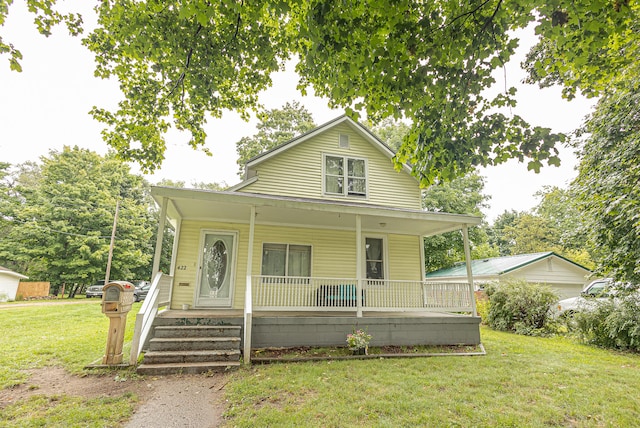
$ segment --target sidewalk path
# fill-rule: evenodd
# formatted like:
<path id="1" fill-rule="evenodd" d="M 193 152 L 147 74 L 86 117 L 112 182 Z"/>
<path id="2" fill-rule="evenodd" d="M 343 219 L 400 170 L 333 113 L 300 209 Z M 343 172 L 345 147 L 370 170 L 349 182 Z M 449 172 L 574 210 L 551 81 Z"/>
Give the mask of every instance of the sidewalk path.
<path id="1" fill-rule="evenodd" d="M 173 427 L 214 428 L 220 426 L 224 409 L 222 401 L 223 389 L 227 381 L 225 374 L 214 374 L 213 376 L 205 375 L 179 375 L 150 378 L 149 383 L 157 383 L 151 395 L 145 402 L 141 403 L 130 420 L 125 424 L 125 428 Z"/>

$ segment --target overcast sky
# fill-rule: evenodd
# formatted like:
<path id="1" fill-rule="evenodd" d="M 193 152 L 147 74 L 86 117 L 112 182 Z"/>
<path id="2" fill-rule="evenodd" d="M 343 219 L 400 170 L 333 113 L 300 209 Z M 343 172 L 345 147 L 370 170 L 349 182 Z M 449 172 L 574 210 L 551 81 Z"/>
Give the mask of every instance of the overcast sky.
<path id="1" fill-rule="evenodd" d="M 105 154 L 108 148 L 101 138 L 101 124 L 94 121 L 88 113 L 94 105 L 115 108 L 120 98 L 117 82 L 93 78 L 93 56 L 80 44 L 80 39 L 68 36 L 62 27 L 56 28 L 50 38 L 39 35 L 23 2 L 14 2 L 5 26 L 0 28 L 2 36 L 21 50 L 24 56 L 22 73 L 10 72 L 7 56 L 0 56 L 0 160 L 14 164 L 37 160 L 52 150 L 60 150 L 64 145 L 77 146 Z M 224 182 L 232 184 L 238 183 L 235 144 L 241 137 L 253 135 L 257 121 L 243 122 L 236 113 L 227 113 L 220 120 L 209 120 L 207 146 L 214 155 L 210 157 L 187 146 L 187 137 L 174 132 L 170 134 L 166 158 L 161 169 L 147 179 L 153 183 L 165 178 L 185 182 Z M 491 196 L 490 209 L 485 211 L 490 221 L 506 210 L 529 210 L 538 203 L 532 195 L 546 185 L 565 186 L 575 175 L 576 160 L 570 148 L 561 148 L 562 167 L 545 167 L 540 174 L 527 171 L 526 166 L 515 161 L 479 171 L 486 177 L 485 193 Z M 508 86 L 519 85 L 519 105 L 513 112 L 522 116 L 532 124 L 549 127 L 558 132 L 569 132 L 578 127 L 593 103 L 582 100 L 567 102 L 561 99 L 559 88 L 541 90 L 534 86 L 519 84 L 524 75 L 516 60 L 508 65 L 505 73 Z M 326 101 L 312 96 L 302 97 L 296 90 L 297 77 L 290 71 L 273 75 L 273 87 L 261 95 L 261 102 L 268 108 L 280 108 L 286 101 L 298 100 L 312 113 L 316 123 L 320 124 L 344 113 L 328 108 Z M 65 2 L 84 9 L 85 23 L 91 27 L 93 20 L 87 1 Z M 524 55 L 527 49 L 522 47 L 519 54 Z"/>

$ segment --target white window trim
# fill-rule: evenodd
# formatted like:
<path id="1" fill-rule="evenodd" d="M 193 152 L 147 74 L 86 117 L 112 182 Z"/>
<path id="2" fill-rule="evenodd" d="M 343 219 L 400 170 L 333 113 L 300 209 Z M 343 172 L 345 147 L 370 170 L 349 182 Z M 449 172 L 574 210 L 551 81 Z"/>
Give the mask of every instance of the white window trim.
<path id="1" fill-rule="evenodd" d="M 277 242 L 269 241 L 263 241 L 261 246 L 260 261 L 260 276 L 275 276 L 273 275 L 267 275 L 262 272 L 264 249 L 265 244 L 278 245 L 286 245 L 285 264 L 285 277 L 289 277 L 288 272 L 288 265 L 289 247 L 293 245 L 294 246 L 305 246 L 310 247 L 310 257 L 309 278 L 313 277 L 313 245 L 306 243 Z"/>
<path id="2" fill-rule="evenodd" d="M 362 258 L 363 268 L 362 272 L 364 280 L 371 281 L 381 281 L 374 279 L 370 279 L 366 277 L 367 273 L 366 265 L 367 261 L 366 248 L 366 239 L 369 238 L 378 239 L 382 239 L 383 247 L 383 274 L 384 276 L 383 281 L 389 281 L 389 261 L 388 242 L 387 235 L 369 234 L 363 234 L 362 239 Z"/>
<path id="3" fill-rule="evenodd" d="M 322 162 L 322 190 L 324 196 L 338 197 L 353 198 L 361 200 L 369 200 L 369 187 L 368 164 L 368 158 L 353 156 L 342 154 L 323 153 Z M 343 193 L 336 193 L 328 192 L 326 188 L 326 157 L 334 157 L 343 159 Z M 365 177 L 364 175 L 365 183 L 365 190 L 366 194 L 362 196 L 360 195 L 350 195 L 348 192 L 348 160 L 350 159 L 364 161 Z"/>

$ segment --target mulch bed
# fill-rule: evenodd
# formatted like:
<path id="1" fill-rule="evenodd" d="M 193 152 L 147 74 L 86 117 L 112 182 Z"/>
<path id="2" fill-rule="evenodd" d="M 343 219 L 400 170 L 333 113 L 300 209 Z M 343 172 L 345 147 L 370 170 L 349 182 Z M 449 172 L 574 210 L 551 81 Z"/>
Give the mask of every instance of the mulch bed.
<path id="1" fill-rule="evenodd" d="M 345 347 L 322 348 L 312 347 L 270 348 L 265 348 L 252 350 L 251 361 L 257 363 L 335 360 L 385 358 L 413 357 L 458 356 L 472 356 L 485 355 L 485 349 L 481 344 L 476 346 L 470 345 L 424 346 L 390 346 L 370 347 L 367 355 L 353 355 L 352 351 Z"/>

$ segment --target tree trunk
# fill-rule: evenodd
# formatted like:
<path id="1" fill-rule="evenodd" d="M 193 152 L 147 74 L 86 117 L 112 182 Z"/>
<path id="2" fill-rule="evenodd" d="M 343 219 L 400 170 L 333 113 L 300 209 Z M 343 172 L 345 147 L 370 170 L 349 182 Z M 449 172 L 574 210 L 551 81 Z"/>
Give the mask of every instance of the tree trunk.
<path id="1" fill-rule="evenodd" d="M 78 284 L 74 284 L 71 288 L 69 294 L 69 298 L 72 299 L 75 297 L 77 290 L 78 292 L 79 286 Z"/>

